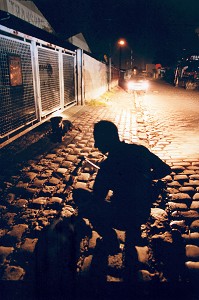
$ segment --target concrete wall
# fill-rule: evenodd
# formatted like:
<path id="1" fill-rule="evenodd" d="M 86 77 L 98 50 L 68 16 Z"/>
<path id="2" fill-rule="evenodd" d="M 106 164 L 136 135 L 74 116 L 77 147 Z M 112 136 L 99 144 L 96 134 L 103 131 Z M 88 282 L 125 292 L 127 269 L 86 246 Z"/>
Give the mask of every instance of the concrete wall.
<path id="1" fill-rule="evenodd" d="M 84 88 L 84 98 L 87 100 L 95 99 L 104 93 L 108 90 L 108 69 L 107 65 L 91 57 L 84 53 L 83 60 L 83 66 L 84 74 L 83 72 Z"/>

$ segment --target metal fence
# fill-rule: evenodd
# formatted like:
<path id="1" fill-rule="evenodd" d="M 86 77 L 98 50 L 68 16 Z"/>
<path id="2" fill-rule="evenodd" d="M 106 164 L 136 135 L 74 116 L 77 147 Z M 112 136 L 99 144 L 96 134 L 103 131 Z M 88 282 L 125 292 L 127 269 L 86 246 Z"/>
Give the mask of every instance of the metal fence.
<path id="1" fill-rule="evenodd" d="M 63 110 L 67 105 L 76 105 L 76 83 L 75 81 L 76 55 L 75 51 L 72 51 L 56 46 L 49 47 L 47 43 L 31 37 L 27 40 L 23 34 L 11 35 L 11 29 L 0 34 L 0 97 L 1 101 L 0 120 L 0 148 L 25 130 L 39 124 L 57 110 Z"/>
<path id="2" fill-rule="evenodd" d="M 63 55 L 63 71 L 64 89 L 64 104 L 65 106 L 69 104 L 74 103 L 76 102 L 75 97 L 75 91 L 76 83 L 74 71 L 75 59 L 75 57 L 70 55 L 64 54 Z"/>
<path id="3" fill-rule="evenodd" d="M 39 72 L 40 84 L 41 102 L 42 116 L 46 116 L 47 115 L 51 112 L 60 108 L 61 108 L 60 95 L 60 89 L 59 66 L 59 53 L 56 51 L 50 49 L 46 49 L 41 47 L 38 47 L 38 56 Z"/>
<path id="4" fill-rule="evenodd" d="M 34 98 L 33 77 L 32 67 L 31 52 L 31 45 L 25 42 L 21 41 L 15 40 L 11 38 L 0 35 L 0 97 L 1 101 L 0 120 L 0 135 L 2 139 L 8 134 L 10 134 L 17 129 L 21 128 L 25 124 L 31 123 L 36 119 L 35 102 Z M 14 81 L 15 77 L 19 76 L 20 70 L 23 75 L 22 81 L 17 82 L 17 77 L 16 82 Z"/>
<path id="5" fill-rule="evenodd" d="M 108 73 L 108 66 L 100 62 L 86 54 L 80 55 L 79 49 L 72 51 L 49 43 L 13 30 L 0 25 L 0 98 L 1 102 L 0 117 L 0 149 L 18 136 L 40 124 L 52 116 L 55 111 L 62 110 L 72 105 L 83 104 L 85 98 L 95 98 L 106 92 L 110 85 Z M 118 81 L 118 72 L 112 68 L 111 86 L 117 85 Z"/>

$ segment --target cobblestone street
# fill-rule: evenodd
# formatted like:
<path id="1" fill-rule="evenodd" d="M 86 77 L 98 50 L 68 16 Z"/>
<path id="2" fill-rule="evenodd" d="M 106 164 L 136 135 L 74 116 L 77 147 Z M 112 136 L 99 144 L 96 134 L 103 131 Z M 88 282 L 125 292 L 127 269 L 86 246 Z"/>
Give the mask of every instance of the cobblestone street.
<path id="1" fill-rule="evenodd" d="M 123 231 L 116 230 L 120 244 L 120 252 L 115 255 L 109 255 L 107 264 L 103 260 L 103 251 L 97 244 L 98 234 L 93 230 L 87 219 L 80 220 L 72 198 L 72 188 L 87 188 L 92 189 L 97 169 L 84 158 L 99 166 L 104 156 L 93 147 L 93 123 L 103 119 L 107 119 L 115 123 L 119 130 L 120 138 L 128 143 L 141 143 L 172 167 L 172 173 L 163 179 L 152 208 L 148 222 L 141 227 L 144 244 L 136 246 L 139 263 L 137 298 L 150 297 L 154 299 L 171 299 L 179 293 L 184 293 L 185 298 L 198 299 L 196 291 L 199 279 L 199 154 L 189 155 L 180 152 L 168 127 L 158 124 L 147 108 L 144 95 L 134 96 L 117 87 L 96 101 L 95 105 L 91 103 L 81 107 L 73 107 L 62 113 L 64 119 L 70 120 L 73 125 L 72 130 L 67 132 L 61 143 L 53 143 L 50 138 L 50 122 L 46 122 L 39 128 L 34 130 L 2 149 L 0 160 L 1 164 L 1 196 L 0 209 L 1 213 L 0 230 L 0 275 L 2 287 L 6 296 L 2 299 L 49 299 L 48 291 L 59 291 L 59 295 L 52 299 L 62 299 L 61 293 L 64 285 L 64 294 L 73 299 L 80 296 L 77 290 L 80 285 L 82 294 L 87 289 L 100 289 L 100 285 L 105 283 L 117 291 L 117 285 L 123 285 L 123 260 L 125 240 L 125 235 Z M 124 288 L 121 293 L 122 300 L 127 298 Z M 29 145 L 31 138 L 36 142 Z M 103 299 L 111 299 L 111 294 Z M 56 286 L 59 277 L 60 286 Z M 72 234 L 75 227 L 75 238 Z M 71 230 L 71 221 L 74 226 Z"/>

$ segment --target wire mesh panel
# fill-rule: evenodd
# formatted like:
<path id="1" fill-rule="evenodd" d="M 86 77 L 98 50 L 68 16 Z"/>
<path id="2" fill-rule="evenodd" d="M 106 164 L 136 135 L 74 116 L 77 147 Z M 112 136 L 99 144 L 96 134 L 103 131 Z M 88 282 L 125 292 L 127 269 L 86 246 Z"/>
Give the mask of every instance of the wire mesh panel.
<path id="1" fill-rule="evenodd" d="M 60 107 L 60 94 L 59 71 L 59 54 L 57 51 L 48 49 L 46 48 L 38 47 L 38 56 L 39 66 L 40 86 L 41 98 L 42 116 L 44 116 L 52 112 L 59 107 Z"/>
<path id="2" fill-rule="evenodd" d="M 74 64 L 74 56 L 70 55 L 63 54 L 63 67 L 64 85 L 64 105 L 67 105 L 75 101 L 75 83 Z"/>
<path id="3" fill-rule="evenodd" d="M 0 118 L 0 134 L 1 138 L 11 133 L 33 121 L 36 119 L 34 96 L 32 68 L 31 57 L 30 44 L 11 38 L 0 35 L 0 97 L 1 101 Z"/>

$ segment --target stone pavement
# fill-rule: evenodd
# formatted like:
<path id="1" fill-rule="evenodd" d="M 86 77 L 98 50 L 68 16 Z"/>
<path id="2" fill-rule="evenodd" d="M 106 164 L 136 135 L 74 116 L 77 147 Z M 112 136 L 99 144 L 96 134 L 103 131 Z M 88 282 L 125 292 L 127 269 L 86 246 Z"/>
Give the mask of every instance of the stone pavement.
<path id="1" fill-rule="evenodd" d="M 1 213 L 0 230 L 0 272 L 1 286 L 4 290 L 5 299 L 49 299 L 49 294 L 53 295 L 52 299 L 65 299 L 70 296 L 74 299 L 83 296 L 86 291 L 92 290 L 92 296 L 102 292 L 105 283 L 110 288 L 108 296 L 104 294 L 104 299 L 111 299 L 112 289 L 118 293 L 118 297 L 128 298 L 123 280 L 124 267 L 123 263 L 125 235 L 122 231 L 116 231 L 120 242 L 121 251 L 117 254 L 108 256 L 108 261 L 104 260 L 103 251 L 98 245 L 98 234 L 93 230 L 88 220 L 78 218 L 78 212 L 71 197 L 73 188 L 92 188 L 97 173 L 97 169 L 87 162 L 85 158 L 98 165 L 103 158 L 102 154 L 93 147 L 93 124 L 102 119 L 108 119 L 117 125 L 121 139 L 129 143 L 137 142 L 146 146 L 168 163 L 172 168 L 172 173 L 163 179 L 165 186 L 160 189 L 154 202 L 148 222 L 142 226 L 142 237 L 145 244 L 136 246 L 139 262 L 138 283 L 129 287 L 135 295 L 135 287 L 137 299 L 142 299 L 150 296 L 154 299 L 167 299 L 182 293 L 192 299 L 197 299 L 197 288 L 199 269 L 199 156 L 192 159 L 180 158 L 166 151 L 171 140 L 168 132 L 162 132 L 156 128 L 156 124 L 146 124 L 146 112 L 142 102 L 142 96 L 133 96 L 118 87 L 112 91 L 108 92 L 96 101 L 82 107 L 73 107 L 67 110 L 62 114 L 64 118 L 70 120 L 74 126 L 72 130 L 67 132 L 61 143 L 53 143 L 50 137 L 50 123 L 47 122 L 37 129 L 20 139 L 22 143 L 14 142 L 1 151 L 1 195 L 0 209 Z M 36 141 L 29 146 L 31 139 Z M 118 291 L 118 286 L 123 288 Z"/>

